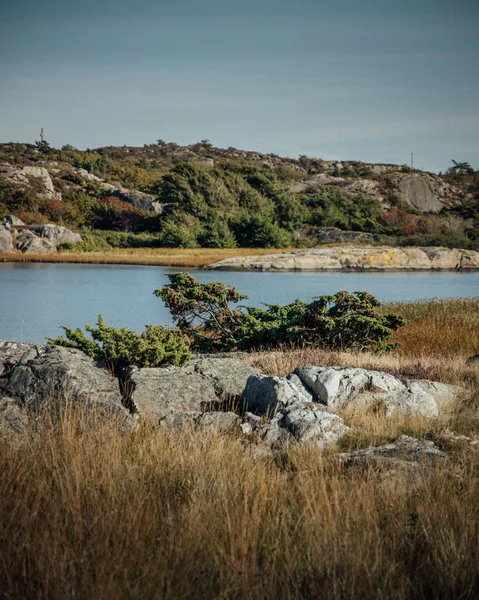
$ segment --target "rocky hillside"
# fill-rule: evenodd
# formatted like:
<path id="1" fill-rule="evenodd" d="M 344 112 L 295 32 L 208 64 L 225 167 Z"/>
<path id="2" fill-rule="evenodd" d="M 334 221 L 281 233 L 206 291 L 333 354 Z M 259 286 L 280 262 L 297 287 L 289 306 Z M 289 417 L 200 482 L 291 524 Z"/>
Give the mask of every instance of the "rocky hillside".
<path id="1" fill-rule="evenodd" d="M 9 143 L 0 145 L 0 218 L 13 214 L 29 225 L 39 225 L 47 222 L 97 232 L 113 231 L 122 234 L 143 234 L 143 245 L 229 247 L 239 246 L 278 247 L 324 243 L 324 227 L 396 238 L 374 242 L 411 245 L 411 236 L 424 236 L 415 242 L 470 247 L 479 236 L 479 175 L 466 163 L 456 163 L 445 176 L 413 170 L 404 165 L 370 164 L 354 161 L 330 161 L 302 156 L 298 160 L 242 150 L 215 148 L 206 140 L 189 147 L 161 141 L 141 147 L 107 147 L 82 152 L 66 145 L 58 151 L 43 141 L 34 145 Z M 120 234 L 116 242 L 130 245 Z M 111 235 L 107 243 L 116 244 Z"/>

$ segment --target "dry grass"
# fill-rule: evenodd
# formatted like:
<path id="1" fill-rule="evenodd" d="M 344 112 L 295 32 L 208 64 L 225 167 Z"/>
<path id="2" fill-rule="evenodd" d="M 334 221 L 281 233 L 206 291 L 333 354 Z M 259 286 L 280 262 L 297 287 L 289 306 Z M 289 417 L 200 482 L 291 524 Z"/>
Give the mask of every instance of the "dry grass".
<path id="1" fill-rule="evenodd" d="M 244 256 L 261 255 L 288 251 L 288 250 L 243 248 L 239 249 L 227 248 L 223 249 L 209 248 L 190 249 L 172 248 L 131 248 L 127 249 L 113 249 L 100 252 L 64 252 L 52 254 L 4 254 L 0 258 L 3 262 L 28 262 L 106 264 L 124 264 L 162 266 L 175 266 L 189 268 L 200 268 L 220 260 L 240 255 Z"/>
<path id="2" fill-rule="evenodd" d="M 386 305 L 387 310 L 401 314 L 407 319 L 408 323 L 405 327 L 400 328 L 395 335 L 395 339 L 400 342 L 399 353 L 403 355 L 421 357 L 441 356 L 445 357 L 462 356 L 466 357 L 479 352 L 479 297 L 474 299 L 436 301 L 428 301 L 390 304 Z"/>
<path id="3" fill-rule="evenodd" d="M 161 598 L 301 599 L 312 598 L 475 598 L 479 593 L 479 505 L 478 456 L 469 450 L 455 459 L 461 474 L 453 474 L 447 463 L 416 474 L 413 481 L 398 478 L 393 483 L 375 470 L 344 469 L 333 455 L 302 447 L 268 460 L 255 458 L 238 439 L 189 433 L 168 435 L 145 428 L 123 435 L 108 421 L 86 424 L 72 414 L 55 424 L 43 419 L 30 439 L 19 446 L 0 441 L 0 597 L 62 600 L 68 598 L 102 599 Z"/>

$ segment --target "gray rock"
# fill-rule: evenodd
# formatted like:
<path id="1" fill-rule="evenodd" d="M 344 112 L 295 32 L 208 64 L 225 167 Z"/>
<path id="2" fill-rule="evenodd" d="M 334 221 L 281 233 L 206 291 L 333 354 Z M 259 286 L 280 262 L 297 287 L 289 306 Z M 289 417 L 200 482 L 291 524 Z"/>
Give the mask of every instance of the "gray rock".
<path id="1" fill-rule="evenodd" d="M 54 199 L 58 198 L 58 195 L 55 191 L 52 180 L 49 173 L 47 169 L 43 167 L 29 166 L 25 166 L 22 170 L 25 175 L 38 179 L 42 184 L 44 189 L 43 194 L 46 197 Z"/>
<path id="2" fill-rule="evenodd" d="M 0 400 L 0 438 L 8 441 L 16 445 L 22 442 L 27 437 L 29 420 L 26 412 L 19 404 L 16 400 L 6 397 L 2 397 Z"/>
<path id="3" fill-rule="evenodd" d="M 335 271 L 344 270 L 371 271 L 404 270 L 479 270 L 479 251 L 455 249 L 439 247 L 409 247 L 405 248 L 385 247 L 342 247 L 328 248 L 322 247 L 317 248 L 299 249 L 288 252 L 257 256 L 237 256 L 221 260 L 204 268 L 211 270 L 243 270 L 266 271 Z"/>
<path id="4" fill-rule="evenodd" d="M 213 378 L 205 377 L 190 367 L 173 367 L 136 369 L 132 371 L 130 381 L 131 389 L 131 403 L 142 419 L 150 420 L 157 423 L 165 418 L 169 413 L 182 411 L 187 412 L 195 411 L 202 412 L 204 407 L 215 403 L 217 399 Z"/>
<path id="5" fill-rule="evenodd" d="M 0 340 L 0 392 L 2 389 L 2 384 L 6 384 L 7 379 L 7 375 L 11 373 L 14 367 L 17 366 L 23 356 L 29 351 L 37 346 L 32 344 L 16 342 L 14 341 Z"/>
<path id="6" fill-rule="evenodd" d="M 167 414 L 159 423 L 163 429 L 171 431 L 182 431 L 196 425 L 197 420 L 202 413 L 197 411 L 174 411 Z"/>
<path id="7" fill-rule="evenodd" d="M 32 183 L 31 178 L 35 178 L 39 185 L 39 190 L 38 195 L 47 199 L 61 199 L 61 194 L 55 191 L 49 172 L 45 167 L 31 166 L 20 167 L 3 162 L 0 166 L 0 176 L 9 184 L 26 188 L 30 187 Z"/>
<path id="8" fill-rule="evenodd" d="M 306 393 L 302 387 L 297 387 L 294 381 L 259 374 L 257 375 L 251 375 L 248 379 L 243 393 L 241 402 L 243 409 L 258 415 L 263 415 L 272 418 L 276 411 L 295 404 L 308 402 L 311 398 L 310 394 Z"/>
<path id="9" fill-rule="evenodd" d="M 349 427 L 345 425 L 343 419 L 336 415 L 323 410 L 320 410 L 312 405 L 304 405 L 297 407 L 290 411 L 286 411 L 283 420 L 285 426 L 300 442 L 307 443 L 314 443 L 319 447 L 326 447 L 335 443 L 349 431 Z"/>
<path id="10" fill-rule="evenodd" d="M 245 388 L 248 377 L 259 374 L 258 370 L 243 361 L 235 359 L 234 356 L 226 358 L 216 356 L 214 357 L 205 357 L 194 358 L 190 363 L 194 370 L 203 376 L 212 379 L 216 394 L 220 398 L 233 403 L 239 401 Z"/>
<path id="11" fill-rule="evenodd" d="M 140 191 L 122 188 L 115 188 L 113 185 L 113 189 L 108 189 L 108 195 L 118 198 L 133 205 L 137 209 L 150 211 L 151 210 L 155 210 L 156 197 Z"/>
<path id="12" fill-rule="evenodd" d="M 156 421 L 164 419 L 170 412 L 179 411 L 187 412 L 220 409 L 238 403 L 246 384 L 247 378 L 258 371 L 244 362 L 231 358 L 209 357 L 197 357 L 181 368 L 172 366 L 151 369 L 133 369 L 131 373 L 131 401 L 135 409 L 142 417 Z"/>
<path id="13" fill-rule="evenodd" d="M 6 253 L 10 253 L 14 251 L 12 236 L 10 230 L 6 227 L 0 223 L 0 254 Z"/>
<path id="14" fill-rule="evenodd" d="M 444 204 L 432 188 L 431 182 L 427 176 L 422 174 L 412 174 L 399 177 L 398 184 L 400 195 L 407 203 L 417 210 L 424 212 L 430 212 L 437 213 L 441 211 L 444 206 Z"/>
<path id="15" fill-rule="evenodd" d="M 333 410 L 362 406 L 379 405 L 383 407 L 387 416 L 400 412 L 414 414 L 418 414 L 429 417 L 436 417 L 439 413 L 439 406 L 444 406 L 460 394 L 467 393 L 464 389 L 434 382 L 401 380 L 389 374 L 376 371 L 369 371 L 364 369 L 343 367 L 300 367 L 295 370 L 296 374 L 307 388 L 313 393 L 316 401 L 321 403 Z"/>
<path id="16" fill-rule="evenodd" d="M 19 235 L 17 239 L 17 249 L 24 253 L 48 254 L 55 253 L 57 248 L 47 239 L 41 238 L 36 235 L 30 230 L 24 230 Z"/>
<path id="17" fill-rule="evenodd" d="M 290 443 L 295 439 L 301 442 L 314 443 L 320 447 L 324 447 L 334 443 L 349 430 L 340 417 L 328 412 L 324 406 L 311 402 L 312 394 L 305 389 L 297 375 L 293 375 L 283 379 L 261 375 L 251 376 L 248 380 L 243 396 L 243 406 L 247 410 L 272 419 L 262 427 L 262 437 L 265 444 L 271 447 L 276 447 L 286 442 Z M 285 430 L 291 435 L 286 435 Z"/>
<path id="18" fill-rule="evenodd" d="M 33 228 L 34 231 L 40 238 L 48 240 L 55 248 L 63 244 L 72 243 L 78 243 L 82 242 L 81 236 L 62 226 L 47 224 Z"/>
<path id="19" fill-rule="evenodd" d="M 117 380 L 109 375 L 106 370 L 96 367 L 91 359 L 79 350 L 55 346 L 42 346 L 38 347 L 30 347 L 19 360 L 16 366 L 2 382 L 3 393 L 8 396 L 14 398 L 28 408 L 35 409 L 51 408 L 55 411 L 65 406 L 67 402 L 79 407 L 87 412 L 91 409 L 98 410 L 100 414 L 113 414 L 124 417 L 129 415 L 123 406 Z"/>
<path id="20" fill-rule="evenodd" d="M 15 227 L 24 227 L 26 226 L 24 222 L 19 218 L 13 215 L 9 215 L 4 218 L 4 222 L 5 222 Z"/>
<path id="21" fill-rule="evenodd" d="M 434 443 L 435 442 L 414 438 L 406 435 L 402 435 L 389 444 L 373 447 L 347 453 L 341 453 L 338 458 L 345 463 L 357 461 L 361 461 L 378 458 L 391 458 L 417 462 L 425 460 L 430 461 L 447 458 L 447 454 L 439 449 Z"/>
<path id="22" fill-rule="evenodd" d="M 218 411 L 218 412 L 203 412 L 197 421 L 197 425 L 203 429 L 206 429 L 215 433 L 225 433 L 240 427 L 241 419 L 238 415 L 232 412 L 223 412 Z"/>
<path id="23" fill-rule="evenodd" d="M 210 412 L 188 411 L 173 411 L 168 414 L 160 421 L 160 425 L 165 429 L 179 431 L 189 427 L 193 427 L 217 434 L 220 433 L 226 433 L 236 428 L 239 429 L 241 420 L 239 416 L 231 412 Z"/>

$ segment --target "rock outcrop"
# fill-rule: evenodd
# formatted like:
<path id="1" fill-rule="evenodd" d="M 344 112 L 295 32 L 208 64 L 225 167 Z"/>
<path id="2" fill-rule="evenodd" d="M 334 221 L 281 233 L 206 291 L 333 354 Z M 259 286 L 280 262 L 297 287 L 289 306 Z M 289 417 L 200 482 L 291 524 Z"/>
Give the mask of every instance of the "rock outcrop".
<path id="1" fill-rule="evenodd" d="M 16 240 L 16 249 L 23 253 L 46 254 L 56 253 L 56 247 L 47 239 L 39 237 L 29 230 L 23 230 L 18 236 Z"/>
<path id="2" fill-rule="evenodd" d="M 258 256 L 238 256 L 222 260 L 205 267 L 210 270 L 246 270 L 269 271 L 337 271 L 341 270 L 354 271 L 437 270 L 479 270 L 479 252 L 471 250 L 452 249 L 440 247 L 416 247 L 402 248 L 384 247 L 338 248 L 316 248 L 295 250 L 291 252 Z"/>
<path id="3" fill-rule="evenodd" d="M 261 375 L 254 375 L 249 377 L 242 397 L 242 405 L 245 410 L 266 417 L 270 420 L 261 431 L 261 438 L 266 445 L 272 447 L 292 441 L 292 437 L 301 442 L 315 443 L 318 447 L 325 447 L 338 441 L 349 429 L 341 418 L 314 401 L 311 394 L 294 375 L 283 379 Z"/>
<path id="4" fill-rule="evenodd" d="M 10 253 L 14 251 L 13 241 L 10 229 L 4 225 L 0 223 L 0 254 L 5 253 Z"/>
<path id="5" fill-rule="evenodd" d="M 257 370 L 243 362 L 229 358 L 205 358 L 193 359 L 188 365 L 181 367 L 172 366 L 157 368 L 132 369 L 129 381 L 129 400 L 140 417 L 159 422 L 173 412 L 200 412 L 234 404 L 239 401 L 249 376 L 257 374 Z"/>
<path id="6" fill-rule="evenodd" d="M 43 225 L 32 227 L 32 229 L 36 235 L 43 239 L 47 240 L 56 248 L 61 245 L 69 243 L 81 243 L 82 239 L 80 235 L 71 231 L 65 227 L 52 224 Z"/>
<path id="7" fill-rule="evenodd" d="M 294 372 L 309 392 L 313 394 L 314 400 L 323 404 L 333 411 L 349 408 L 375 406 L 380 407 L 387 416 L 400 412 L 431 417 L 438 416 L 440 408 L 444 408 L 455 398 L 466 393 L 463 388 L 434 382 L 415 380 L 401 380 L 389 374 L 377 371 L 372 371 L 359 368 L 341 367 L 299 367 Z"/>
<path id="8" fill-rule="evenodd" d="M 21 220 L 13 216 L 9 216 L 4 218 L 0 225 L 0 254 L 5 253 L 17 252 L 40 254 L 51 254 L 56 252 L 58 247 L 67 243 L 79 243 L 83 240 L 80 235 L 62 226 L 51 224 L 27 227 Z"/>
<path id="9" fill-rule="evenodd" d="M 374 407 L 383 411 L 387 417 L 397 413 L 435 417 L 455 399 L 467 394 L 466 390 L 460 387 L 427 381 L 415 380 L 401 380 L 387 373 L 351 367 L 306 367 L 299 367 L 287 378 L 269 377 L 257 375 L 249 377 L 242 398 L 242 402 L 245 410 L 272 418 L 280 411 L 284 412 L 286 407 L 314 405 L 316 410 L 335 412 L 347 409 Z"/>
<path id="10" fill-rule="evenodd" d="M 0 362 L 2 373 L 0 377 L 0 395 L 15 399 L 21 405 L 34 410 L 46 408 L 58 410 L 70 403 L 79 407 L 87 412 L 92 408 L 102 413 L 127 417 L 128 413 L 123 406 L 118 381 L 109 375 L 105 369 L 97 367 L 91 359 L 79 350 L 55 346 L 17 345 L 13 343 L 2 342 L 0 346 Z"/>
<path id="11" fill-rule="evenodd" d="M 345 367 L 300 367 L 284 378 L 266 376 L 239 358 L 214 356 L 198 356 L 182 367 L 130 369 L 121 383 L 79 350 L 64 347 L 0 341 L 0 437 L 17 443 L 28 434 L 29 419 L 43 409 L 56 417 L 69 405 L 76 407 L 85 415 L 115 415 L 124 426 L 132 427 L 139 418 L 168 431 L 180 431 L 190 427 L 217 435 L 230 432 L 250 442 L 256 454 L 266 455 L 296 443 L 312 445 L 321 448 L 333 446 L 352 431 L 338 412 L 349 408 L 382 410 L 388 416 L 399 412 L 433 418 L 453 400 L 466 393 L 462 388 L 426 381 L 403 381 L 385 373 Z M 372 459 L 393 466 L 399 461 L 413 462 L 425 458 L 443 457 L 443 453 L 430 442 L 403 437 L 391 444 L 340 455 L 340 461 L 353 466 L 369 464 Z"/>
<path id="12" fill-rule="evenodd" d="M 22 167 L 13 165 L 3 162 L 0 166 L 0 176 L 9 184 L 21 187 L 30 187 L 32 184 L 32 178 L 38 182 L 38 195 L 47 199 L 61 199 L 61 194 L 56 192 L 49 172 L 47 168 L 38 166 L 26 166 Z"/>

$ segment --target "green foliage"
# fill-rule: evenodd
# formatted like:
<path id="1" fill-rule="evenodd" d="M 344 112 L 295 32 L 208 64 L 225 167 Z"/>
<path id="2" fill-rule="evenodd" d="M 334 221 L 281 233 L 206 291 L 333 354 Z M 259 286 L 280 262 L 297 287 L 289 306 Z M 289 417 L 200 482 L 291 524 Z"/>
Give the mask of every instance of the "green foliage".
<path id="1" fill-rule="evenodd" d="M 161 241 L 157 234 L 143 233 L 136 234 L 125 232 L 95 230 L 78 230 L 83 240 L 81 243 L 63 245 L 61 249 L 79 252 L 83 251 L 88 252 L 99 252 L 113 248 L 128 248 L 157 247 L 161 245 Z"/>
<path id="2" fill-rule="evenodd" d="M 311 223 L 323 227 L 338 227 L 344 230 L 375 232 L 383 231 L 378 219 L 381 213 L 381 206 L 378 200 L 364 197 L 347 197 L 340 188 L 333 186 L 319 186 L 304 198 L 304 201 L 311 211 Z"/>
<path id="3" fill-rule="evenodd" d="M 180 330 L 154 325 L 147 325 L 145 331 L 140 334 L 125 328 L 118 329 L 106 326 L 103 317 L 99 315 L 96 327 L 86 325 L 85 328 L 91 337 L 79 328 L 73 330 L 63 326 L 66 338 L 62 336 L 55 339 L 47 339 L 51 344 L 78 349 L 98 361 L 104 362 L 112 373 L 118 374 L 123 367 L 133 365 L 140 367 L 155 367 L 166 364 L 181 365 L 190 359 L 189 339 Z"/>
<path id="4" fill-rule="evenodd" d="M 184 273 L 167 275 L 171 283 L 153 293 L 163 299 L 178 327 L 191 338 L 194 350 L 203 351 L 221 351 L 248 350 L 266 348 L 270 349 L 286 343 L 302 347 L 306 346 L 342 350 L 350 349 L 365 350 L 390 350 L 396 346 L 388 342 L 394 330 L 405 323 L 401 316 L 389 313 L 381 316 L 378 312 L 379 302 L 366 292 L 349 293 L 344 291 L 331 296 L 322 296 L 307 304 L 299 300 L 287 305 L 266 305 L 266 309 L 247 307 L 231 308 L 230 303 L 236 303 L 247 298 L 234 289 L 218 282 L 200 284 L 192 275 Z"/>

